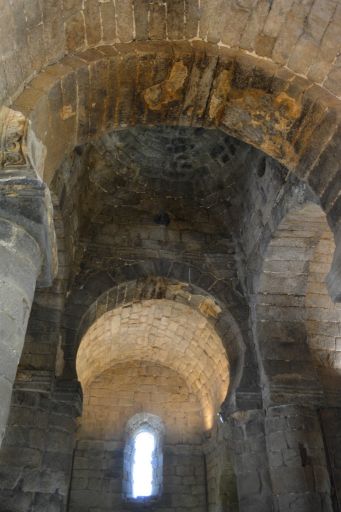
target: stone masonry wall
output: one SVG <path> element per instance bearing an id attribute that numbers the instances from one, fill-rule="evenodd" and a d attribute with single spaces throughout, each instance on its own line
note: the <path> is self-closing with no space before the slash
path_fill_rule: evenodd
<path id="1" fill-rule="evenodd" d="M 120 512 L 124 510 L 148 510 L 152 512 L 176 512 L 191 511 L 206 512 L 206 495 L 204 458 L 200 447 L 186 444 L 164 446 L 163 475 L 163 491 L 160 500 L 153 504 L 146 505 L 126 502 L 122 500 L 123 442 L 111 441 L 84 441 L 78 442 L 74 460 L 72 485 L 69 512 Z"/>
<path id="2" fill-rule="evenodd" d="M 64 394 L 57 390 L 53 392 L 39 391 L 38 387 L 43 385 L 38 381 L 36 390 L 15 389 L 12 399 L 11 411 L 6 434 L 0 454 L 0 512 L 66 512 L 67 502 L 71 472 L 73 451 L 75 444 L 76 418 L 79 413 L 79 395 L 68 386 Z"/>
<path id="3" fill-rule="evenodd" d="M 326 455 L 332 487 L 332 498 L 334 510 L 339 510 L 341 503 L 341 413 L 340 408 L 322 408 L 320 412 L 321 427 L 323 432 L 326 451 Z"/>
<path id="4" fill-rule="evenodd" d="M 263 410 L 252 410 L 250 411 L 239 411 L 230 416 L 227 420 L 226 428 L 228 432 L 229 444 L 237 484 L 239 504 L 239 510 L 243 512 L 273 512 L 273 502 L 270 479 L 264 420 L 265 415 Z"/>
<path id="5" fill-rule="evenodd" d="M 84 391 L 83 411 L 81 423 L 80 437 L 88 439 L 100 439 L 104 441 L 112 439 L 121 439 L 128 420 L 138 413 L 145 412 L 159 416 L 166 427 L 165 438 L 165 443 L 183 443 L 196 442 L 200 445 L 203 428 L 201 405 L 196 395 L 189 389 L 185 379 L 169 368 L 154 363 L 140 362 L 136 361 L 118 364 L 97 377 Z"/>
<path id="6" fill-rule="evenodd" d="M 222 423 L 218 417 L 216 422 L 205 442 L 205 457 L 207 481 L 208 507 L 208 512 L 239 512 L 239 504 L 236 476 L 234 470 L 231 448 L 231 433 L 226 423 Z"/>
<path id="7" fill-rule="evenodd" d="M 268 409 L 265 419 L 266 442 L 268 453 L 272 490 L 274 497 L 274 510 L 280 512 L 290 510 L 300 510 L 308 512 L 325 512 L 334 510 L 331 499 L 331 486 L 322 432 L 317 412 L 306 407 L 298 406 L 281 406 Z"/>

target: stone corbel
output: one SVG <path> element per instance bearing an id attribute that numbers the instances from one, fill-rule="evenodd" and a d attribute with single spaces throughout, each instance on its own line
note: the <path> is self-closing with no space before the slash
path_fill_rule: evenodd
<path id="1" fill-rule="evenodd" d="M 53 222 L 53 209 L 49 189 L 37 174 L 29 156 L 27 140 L 29 129 L 28 121 L 23 114 L 6 107 L 0 107 L 0 217 L 22 226 L 38 242 L 42 252 L 42 268 L 37 283 L 37 287 L 46 287 L 50 286 L 57 272 L 57 255 L 55 233 Z"/>

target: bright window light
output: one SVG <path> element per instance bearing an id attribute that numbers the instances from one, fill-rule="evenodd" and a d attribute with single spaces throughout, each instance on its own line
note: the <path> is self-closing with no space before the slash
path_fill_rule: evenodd
<path id="1" fill-rule="evenodd" d="M 133 496 L 134 498 L 151 496 L 153 491 L 153 467 L 152 463 L 153 459 L 153 455 L 155 448 L 155 438 L 153 434 L 149 432 L 143 431 L 136 435 L 134 442 L 134 455 L 132 472 L 133 488 Z"/>

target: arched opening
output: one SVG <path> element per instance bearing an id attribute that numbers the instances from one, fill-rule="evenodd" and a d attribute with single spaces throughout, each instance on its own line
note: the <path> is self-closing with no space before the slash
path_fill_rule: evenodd
<path id="1" fill-rule="evenodd" d="M 336 503 L 340 496 L 338 485 L 340 472 L 336 461 L 338 450 L 335 440 L 335 430 L 340 424 L 339 403 L 340 366 L 338 341 L 341 317 L 340 305 L 332 302 L 327 290 L 326 279 L 334 251 L 334 241 L 324 213 L 318 203 L 306 202 L 289 211 L 277 228 L 267 250 L 257 298 L 257 340 L 262 358 L 265 394 L 266 400 L 272 405 L 286 402 L 292 405 L 292 411 L 277 410 L 276 415 L 291 416 L 292 425 L 296 420 L 297 430 L 302 429 L 302 425 L 308 424 L 319 440 L 319 451 L 326 447 L 326 457 L 332 488 L 332 496 Z M 292 466 L 312 466 L 311 455 L 317 446 L 308 439 L 303 442 L 297 439 L 291 444 L 301 453 L 300 457 Z M 299 418 L 300 408 L 307 415 L 303 423 Z M 276 471 L 276 461 L 274 457 L 271 470 Z M 278 439 L 284 430 L 279 428 Z M 316 415 L 311 404 L 319 411 Z M 326 474 L 325 483 L 330 485 Z M 296 492 L 292 484 L 291 493 Z M 284 449 L 281 456 L 286 457 Z"/>
<path id="2" fill-rule="evenodd" d="M 79 488 L 79 460 L 97 457 L 106 460 L 105 467 L 96 475 L 104 481 L 106 472 L 111 471 L 114 476 L 105 493 L 94 493 L 93 499 L 99 507 L 109 500 L 119 507 L 128 508 L 138 502 L 158 501 L 158 508 L 185 506 L 192 510 L 205 510 L 208 497 L 205 468 L 205 448 L 208 436 L 213 444 L 212 432 L 217 424 L 219 409 L 226 396 L 229 384 L 228 356 L 209 318 L 186 305 L 164 299 L 154 299 L 111 310 L 105 313 L 86 330 L 79 347 L 77 357 L 77 371 L 83 390 L 84 401 L 73 474 L 69 510 L 78 510 L 82 492 Z M 117 452 L 116 458 L 111 456 L 112 448 Z M 89 463 L 88 472 L 93 472 Z M 212 470 L 209 477 L 215 478 Z"/>
<path id="3" fill-rule="evenodd" d="M 185 305 L 164 300 L 148 300 L 112 310 L 106 313 L 89 328 L 82 340 L 77 355 L 77 371 L 85 396 L 89 387 L 94 385 L 98 376 L 104 375 L 117 365 L 121 365 L 123 374 L 125 364 L 142 361 L 164 366 L 179 375 L 180 379 L 185 379 L 190 392 L 194 393 L 201 409 L 199 425 L 205 430 L 210 430 L 215 420 L 215 416 L 226 396 L 229 384 L 229 366 L 226 352 L 218 335 L 208 319 L 198 312 Z M 88 418 L 90 422 L 89 429 L 93 425 L 96 430 L 100 426 L 89 409 Z M 198 425 L 192 421 L 185 430 L 194 433 Z M 148 395 L 141 394 L 140 403 L 148 403 Z M 176 435 L 182 435 L 175 420 Z M 118 422 L 124 421 L 123 414 L 118 414 Z M 155 407 L 163 407 L 161 397 Z M 115 378 L 116 372 L 109 378 Z M 83 415 L 87 415 L 86 408 Z M 176 391 L 171 388 L 171 393 Z"/>
<path id="4" fill-rule="evenodd" d="M 143 502 L 154 501 L 162 495 L 163 479 L 163 441 L 164 427 L 163 423 L 159 417 L 148 413 L 139 413 L 129 419 L 126 429 L 126 435 L 124 451 L 124 456 L 123 497 L 129 500 L 133 500 L 137 502 Z"/>
<path id="5" fill-rule="evenodd" d="M 341 317 L 339 304 L 334 304 L 328 294 L 326 280 L 334 251 L 334 241 L 324 213 L 318 204 L 308 202 L 289 211 L 275 232 L 268 248 L 259 285 L 258 306 L 258 324 L 260 335 L 260 348 L 264 356 L 264 362 L 269 385 L 279 389 L 283 384 L 282 393 L 291 386 L 289 365 L 296 364 L 296 370 L 292 366 L 293 388 L 305 387 L 308 394 L 315 391 L 317 401 L 322 391 L 328 398 L 330 405 L 336 404 L 332 390 L 338 387 L 339 374 L 337 341 Z M 279 327 L 272 333 L 273 342 L 262 343 L 270 317 L 276 320 L 272 323 L 272 332 L 275 324 Z M 275 365 L 282 366 L 283 378 L 276 372 Z M 299 382 L 295 380 L 295 375 L 299 377 Z M 300 372 L 297 365 L 301 365 Z"/>
<path id="6" fill-rule="evenodd" d="M 335 99 L 320 89 L 310 90 L 310 82 L 273 63 L 265 63 L 264 59 L 216 45 L 194 41 L 185 45 L 169 41 L 161 46 L 156 42 L 136 42 L 126 46 L 98 47 L 94 50 L 76 53 L 71 63 L 68 58 L 42 72 L 16 100 L 13 106 L 15 110 L 22 111 L 31 119 L 29 142 L 29 150 L 36 169 L 49 184 L 61 162 L 78 146 L 113 130 L 129 126 L 146 125 L 196 126 L 209 128 L 218 127 L 230 134 L 262 150 L 296 172 L 301 177 L 308 178 L 325 146 L 335 134 L 335 120 L 331 114 L 335 109 Z M 58 130 L 61 138 L 54 140 L 51 131 Z M 310 180 L 315 185 L 315 173 Z M 122 78 L 130 76 L 129 82 Z M 300 145 L 296 140 L 305 141 Z"/>

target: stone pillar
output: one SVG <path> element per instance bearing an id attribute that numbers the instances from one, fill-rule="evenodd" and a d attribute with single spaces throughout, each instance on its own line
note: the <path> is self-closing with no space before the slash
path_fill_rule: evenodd
<path id="1" fill-rule="evenodd" d="M 37 280 L 40 286 L 49 286 L 56 271 L 56 254 L 51 201 L 48 189 L 39 178 L 30 163 L 26 150 L 27 123 L 23 115 L 3 107 L 0 111 L 0 446 L 3 438 L 9 410 L 13 383 L 24 342 L 25 334 Z"/>
<path id="2" fill-rule="evenodd" d="M 18 365 L 24 342 L 27 325 L 37 279 L 41 264 L 41 250 L 35 239 L 19 226 L 0 218 L 0 355 L 0 446 L 3 439 L 9 411 L 12 391 Z"/>
<path id="3" fill-rule="evenodd" d="M 317 412 L 312 408 L 295 405 L 269 407 L 265 416 L 265 428 L 270 474 L 274 504 L 274 511 L 281 512 L 292 510 L 303 512 L 332 512 L 331 489 L 323 439 Z"/>
<path id="4" fill-rule="evenodd" d="M 69 495 L 72 475 L 73 457 L 76 444 L 76 432 L 78 424 L 77 419 L 81 415 L 82 403 L 82 396 L 80 384 L 76 381 L 57 381 L 51 397 L 48 421 L 48 430 L 45 434 L 44 445 L 42 452 L 42 463 L 37 473 L 32 473 L 27 478 L 23 478 L 22 490 L 26 493 L 32 493 L 32 509 L 36 512 L 44 512 L 50 510 L 57 512 L 67 512 Z"/>
<path id="5" fill-rule="evenodd" d="M 273 503 L 269 473 L 265 431 L 264 426 L 264 410 L 251 410 L 249 411 L 238 411 L 229 416 L 227 420 L 229 425 L 230 436 L 230 449 L 232 454 L 234 470 L 236 477 L 238 491 L 239 507 L 239 512 L 273 512 Z"/>
<path id="6" fill-rule="evenodd" d="M 6 435 L 0 453 L 0 510 L 46 512 L 66 512 L 76 438 L 77 420 L 81 410 L 81 389 L 78 381 L 54 381 L 46 374 L 44 379 L 38 372 L 30 381 L 15 384 L 12 397 L 11 408 Z"/>

